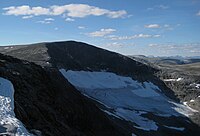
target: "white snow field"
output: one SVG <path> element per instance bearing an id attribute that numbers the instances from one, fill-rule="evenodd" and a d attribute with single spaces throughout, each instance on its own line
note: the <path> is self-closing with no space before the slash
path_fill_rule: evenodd
<path id="1" fill-rule="evenodd" d="M 179 127 L 181 128 L 176 127 L 166 126 L 165 127 L 172 129 L 174 129 L 180 131 L 184 131 L 185 128 Z"/>
<path id="2" fill-rule="evenodd" d="M 16 118 L 15 119 L 14 106 L 14 89 L 12 83 L 8 80 L 0 77 L 0 135 L 7 135 L 24 136 L 30 136 L 30 135 L 21 122 Z"/>
<path id="3" fill-rule="evenodd" d="M 141 116 L 142 114 L 146 114 L 147 112 L 151 112 L 156 115 L 161 116 L 169 117 L 173 115 L 176 116 L 187 116 L 192 115 L 194 111 L 182 104 L 176 103 L 167 98 L 157 86 L 150 82 L 141 83 L 132 79 L 131 77 L 125 77 L 114 74 L 116 73 L 104 72 L 100 72 L 78 71 L 74 71 L 70 70 L 66 71 L 64 69 L 60 69 L 60 71 L 67 80 L 73 85 L 83 94 L 88 97 L 104 105 L 110 111 L 102 110 L 110 116 L 114 116 L 125 120 L 130 121 L 135 123 L 134 127 L 145 130 L 157 130 L 158 128 L 157 124 L 153 120 L 149 120 L 149 119 Z"/>
<path id="4" fill-rule="evenodd" d="M 192 83 L 194 84 L 191 84 L 189 85 L 199 89 L 200 88 L 200 84 Z"/>
<path id="5" fill-rule="evenodd" d="M 178 82 L 183 80 L 183 78 L 178 78 L 176 79 L 164 79 L 162 80 L 168 82 L 173 81 L 177 81 Z"/>

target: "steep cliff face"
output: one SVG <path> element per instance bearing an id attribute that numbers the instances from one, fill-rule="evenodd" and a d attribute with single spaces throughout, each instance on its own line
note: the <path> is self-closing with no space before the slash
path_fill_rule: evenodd
<path id="1" fill-rule="evenodd" d="M 30 132 L 34 134 L 51 135 L 70 135 L 100 135 L 98 136 L 105 135 L 125 135 L 122 130 L 117 127 L 105 116 L 103 112 L 98 109 L 90 100 L 84 97 L 66 80 L 61 76 L 59 71 L 52 69 L 47 71 L 39 66 L 29 62 L 25 61 L 18 60 L 11 57 L 0 54 L 0 77 L 4 78 L 12 82 L 15 91 L 14 96 L 15 114 L 18 119 L 21 120 L 26 127 Z"/>

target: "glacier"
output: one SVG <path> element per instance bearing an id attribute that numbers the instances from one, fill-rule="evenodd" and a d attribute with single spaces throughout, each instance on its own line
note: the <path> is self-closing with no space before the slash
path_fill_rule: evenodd
<path id="1" fill-rule="evenodd" d="M 60 71 L 65 78 L 73 85 L 84 95 L 96 101 L 105 106 L 106 109 L 102 110 L 109 115 L 132 122 L 135 124 L 134 127 L 148 131 L 148 130 L 152 130 L 156 131 L 158 128 L 157 123 L 149 119 L 142 116 L 142 114 L 151 113 L 155 115 L 163 117 L 178 116 L 188 116 L 193 115 L 194 111 L 190 108 L 180 103 L 176 103 L 164 95 L 157 85 L 155 85 L 151 82 L 139 82 L 136 80 L 134 80 L 130 77 L 121 76 L 114 73 L 102 71 L 101 72 L 81 71 L 74 71 L 70 70 L 66 71 L 65 69 L 60 69 Z"/>

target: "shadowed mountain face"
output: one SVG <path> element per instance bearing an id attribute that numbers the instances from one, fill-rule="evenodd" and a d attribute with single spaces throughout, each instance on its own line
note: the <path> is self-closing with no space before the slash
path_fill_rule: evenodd
<path id="1" fill-rule="evenodd" d="M 153 78 L 154 69 L 136 61 L 134 61 L 120 54 L 108 51 L 89 45 L 85 43 L 70 41 L 66 42 L 43 43 L 30 45 L 20 46 L 4 47 L 0 47 L 0 52 L 4 54 L 10 55 L 22 59 L 27 60 L 46 67 L 50 66 L 52 67 L 69 69 L 76 70 L 89 70 L 98 71 L 103 70 L 110 71 L 124 75 L 128 75 L 142 80 L 149 80 L 149 78 Z"/>
<path id="2" fill-rule="evenodd" d="M 198 127 L 194 124 L 186 117 L 179 116 L 181 117 L 174 116 L 166 117 L 157 115 L 152 112 L 146 112 L 138 111 L 138 109 L 132 109 L 129 107 L 125 107 L 123 110 L 118 108 L 119 112 L 130 111 L 136 118 L 131 117 L 133 121 L 144 120 L 148 120 L 155 121 L 158 126 L 157 131 L 147 131 L 140 128 L 133 128 L 133 124 L 129 121 L 127 121 L 110 116 L 102 114 L 97 107 L 92 104 L 84 97 L 67 81 L 64 78 L 58 70 L 63 69 L 67 72 L 68 70 L 77 71 L 81 70 L 91 72 L 95 71 L 100 72 L 111 72 L 121 76 L 131 77 L 134 81 L 131 82 L 137 82 L 139 88 L 144 88 L 144 90 L 148 88 L 147 84 L 152 84 L 159 87 L 162 91 L 161 96 L 164 94 L 174 100 L 178 100 L 177 99 L 173 91 L 166 86 L 163 81 L 156 77 L 154 74 L 160 71 L 151 67 L 122 55 L 79 42 L 69 41 L 65 42 L 44 43 L 29 45 L 4 47 L 0 47 L 0 52 L 14 57 L 32 62 L 42 66 L 41 71 L 37 81 L 43 81 L 39 84 L 46 84 L 47 89 L 36 91 L 39 95 L 34 100 L 34 102 L 38 100 L 41 101 L 37 106 L 42 115 L 47 115 L 48 120 L 53 121 L 54 125 L 63 127 L 62 125 L 67 128 L 69 134 L 74 134 L 97 135 L 124 135 L 116 131 L 116 125 L 124 129 L 118 130 L 125 134 L 133 131 L 138 132 L 135 134 L 148 135 L 171 135 L 169 134 L 184 135 L 193 134 L 195 135 L 199 132 Z M 142 108 L 142 100 L 151 103 L 148 98 L 134 96 L 135 100 L 130 100 L 131 103 L 127 103 L 125 106 L 137 103 L 137 98 L 139 98 L 141 106 Z M 125 90 L 107 88 L 115 96 L 120 98 L 114 100 L 121 100 L 121 96 L 116 95 L 116 90 L 119 94 Z M 105 108 L 101 103 L 93 101 L 100 109 L 106 110 Z M 25 120 L 21 117 L 23 123 L 28 126 L 32 126 Z M 138 89 L 134 88 L 128 88 L 127 94 L 133 95 L 130 89 Z M 41 123 L 39 119 L 35 129 L 39 129 Z M 185 131 L 177 130 L 176 126 L 180 128 L 184 125 Z M 97 95 L 99 91 L 102 92 L 106 89 L 95 89 Z M 42 98 L 48 93 L 49 98 L 43 100 Z M 34 70 L 30 71 L 30 75 L 35 76 Z M 53 128 L 48 128 L 42 127 L 47 130 L 53 130 Z M 44 106 L 41 102 L 46 103 L 50 105 Z M 155 105 L 157 100 L 161 99 L 157 97 L 155 100 Z M 60 120 L 65 120 L 59 125 Z M 102 123 L 99 124 L 98 120 L 102 120 Z M 104 100 L 109 104 L 113 104 L 108 101 Z M 47 112 L 53 113 L 50 116 Z M 120 79 L 117 75 L 115 79 Z M 114 101 L 115 105 L 119 101 Z M 110 108 L 110 113 L 114 113 Z M 125 96 L 122 101 L 127 99 Z M 37 87 L 36 83 L 32 85 Z M 47 91 L 48 89 L 50 85 L 50 91 Z M 76 131 L 73 131 L 69 128 L 72 128 Z M 144 107 L 149 110 L 148 106 Z M 48 81 L 44 81 L 47 77 Z M 162 99 L 166 99 L 164 95 Z M 92 122 L 91 118 L 95 118 Z M 82 79 L 88 78 L 86 76 Z M 99 97 L 103 99 L 106 97 Z M 63 132 L 58 134 L 65 134 Z M 28 95 L 27 92 L 24 96 Z M 87 88 L 81 88 L 86 90 Z M 60 107 L 56 105 L 62 105 Z M 64 104 L 66 108 L 63 108 Z M 169 127 L 170 125 L 175 127 Z M 60 130 L 56 130 L 55 133 Z M 75 106 L 73 109 L 72 105 Z M 138 116 L 140 117 L 135 120 Z M 130 84 L 130 82 L 125 83 Z M 76 84 L 74 84 L 75 88 Z M 90 107 L 90 109 L 86 108 Z"/>
<path id="3" fill-rule="evenodd" d="M 106 117 L 104 113 L 97 108 L 90 100 L 84 97 L 65 79 L 61 75 L 59 71 L 55 70 L 46 70 L 35 64 L 25 61 L 18 60 L 11 57 L 0 54 L 0 77 L 4 78 L 12 82 L 15 91 L 14 95 L 15 105 L 15 113 L 17 118 L 22 121 L 28 130 L 32 133 L 37 134 L 57 136 L 66 135 L 72 136 L 77 135 L 86 135 L 91 136 L 96 135 L 100 136 L 105 135 L 128 135 L 116 126 Z M 0 125 L 0 133 L 5 133 L 6 129 Z"/>
<path id="4" fill-rule="evenodd" d="M 132 75 L 132 77 L 138 78 L 146 80 L 149 79 L 148 76 L 152 76 L 152 74 L 155 71 L 152 68 L 132 60 L 122 55 L 112 52 L 107 51 L 84 43 L 72 42 L 61 42 L 59 43 L 47 43 L 46 46 L 48 48 L 47 53 L 48 51 L 49 56 L 51 56 L 51 62 L 54 66 L 69 69 L 83 70 L 104 71 L 102 70 L 110 71 L 121 74 L 126 75 Z M 152 73 L 149 72 L 150 70 Z M 145 76 L 142 75 L 147 75 Z"/>

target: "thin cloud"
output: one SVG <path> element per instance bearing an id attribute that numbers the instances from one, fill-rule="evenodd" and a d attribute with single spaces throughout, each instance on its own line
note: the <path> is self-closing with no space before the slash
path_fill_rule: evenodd
<path id="1" fill-rule="evenodd" d="M 156 34 L 158 35 L 153 35 L 150 37 L 157 38 L 161 36 L 162 35 Z"/>
<path id="2" fill-rule="evenodd" d="M 162 35 L 157 35 L 143 34 L 135 34 L 137 35 L 127 36 L 119 36 L 111 35 L 107 37 L 108 39 L 113 40 L 129 40 L 133 39 L 146 38 L 157 38 L 161 36 Z"/>
<path id="3" fill-rule="evenodd" d="M 83 26 L 78 26 L 78 29 L 85 29 L 87 27 Z"/>
<path id="4" fill-rule="evenodd" d="M 69 17 L 64 20 L 67 22 L 72 22 L 76 20 L 72 18 L 71 17 L 70 19 Z"/>
<path id="5" fill-rule="evenodd" d="M 22 19 L 29 19 L 34 17 L 31 15 L 29 16 L 23 16 Z"/>
<path id="6" fill-rule="evenodd" d="M 38 21 L 35 23 L 47 24 L 53 23 L 50 21 L 40 20 L 42 21 Z"/>
<path id="7" fill-rule="evenodd" d="M 180 26 L 180 24 L 177 24 L 177 25 L 173 27 L 171 25 L 167 24 L 166 24 L 162 26 L 166 29 L 164 30 L 174 30 L 174 27 L 175 27 L 175 28 Z"/>
<path id="8" fill-rule="evenodd" d="M 198 55 L 199 57 L 200 49 L 200 43 L 164 43 L 166 44 L 158 43 L 150 43 L 152 44 L 148 44 L 148 47 L 152 50 L 159 52 L 161 52 L 166 55 L 179 54 L 183 55 L 185 54 L 189 54 L 195 56 L 193 55 Z"/>
<path id="9" fill-rule="evenodd" d="M 169 8 L 169 6 L 161 4 L 162 5 L 155 5 L 157 6 L 147 8 L 147 10 L 157 10 L 155 9 L 165 10 Z"/>
<path id="10" fill-rule="evenodd" d="M 200 11 L 195 15 L 200 16 Z"/>
<path id="11" fill-rule="evenodd" d="M 160 9 L 163 9 L 164 10 L 169 8 L 169 6 L 163 5 L 157 5 L 156 7 Z"/>
<path id="12" fill-rule="evenodd" d="M 197 50 L 193 49 L 195 50 L 190 50 L 191 53 L 200 53 L 200 50 L 195 49 Z"/>
<path id="13" fill-rule="evenodd" d="M 38 21 L 35 23 L 48 24 L 52 23 L 55 19 L 51 18 L 50 18 L 46 18 L 43 20 Z"/>
<path id="14" fill-rule="evenodd" d="M 149 25 L 144 25 L 145 28 L 153 29 L 157 29 L 160 28 L 158 29 L 169 30 L 174 30 L 174 27 L 168 24 L 161 25 L 157 24 L 147 24 Z M 181 25 L 179 25 L 174 26 L 177 27 Z"/>
<path id="15" fill-rule="evenodd" d="M 87 35 L 91 37 L 103 37 L 112 33 L 116 31 L 115 29 L 109 28 L 107 29 L 101 29 L 101 30 L 89 33 Z"/>
<path id="16" fill-rule="evenodd" d="M 124 10 L 119 10 L 121 11 L 109 11 L 107 14 L 108 17 L 113 18 L 118 18 L 122 17 L 128 13 Z"/>
<path id="17" fill-rule="evenodd" d="M 14 6 L 3 8 L 4 12 L 5 11 L 4 15 L 24 16 L 28 16 L 30 15 L 35 16 L 46 15 L 53 16 L 64 15 L 70 17 L 85 18 L 83 17 L 90 16 L 106 16 L 110 18 L 121 18 L 128 14 L 127 13 L 125 10 L 112 11 L 110 10 L 84 4 L 67 4 L 69 5 L 56 6 L 58 5 L 51 6 L 47 8 L 38 6 L 39 7 L 31 7 L 28 5 L 17 6 L 17 7 Z"/>
<path id="18" fill-rule="evenodd" d="M 114 47 L 118 47 L 129 46 L 135 46 L 135 44 L 131 43 L 124 43 L 114 42 L 110 42 L 112 43 L 107 43 L 106 46 Z"/>
<path id="19" fill-rule="evenodd" d="M 50 18 L 46 18 L 43 20 L 48 21 L 54 21 L 56 19 Z"/>
<path id="20" fill-rule="evenodd" d="M 150 25 L 146 25 L 143 27 L 148 28 L 161 28 L 161 26 L 157 24 L 148 24 Z"/>
<path id="21" fill-rule="evenodd" d="M 165 24 L 164 26 L 165 28 L 169 28 L 171 26 L 169 24 Z"/>
<path id="22" fill-rule="evenodd" d="M 152 43 L 147 46 L 152 47 L 158 46 L 158 44 L 154 44 Z"/>
<path id="23" fill-rule="evenodd" d="M 123 44 L 117 42 L 113 42 L 111 43 L 107 43 L 106 46 L 110 46 L 119 47 L 123 46 Z"/>
<path id="24" fill-rule="evenodd" d="M 179 50 L 192 52 L 196 51 L 194 52 L 199 52 L 200 50 L 200 43 L 190 43 L 178 44 L 174 43 L 160 44 L 154 44 L 152 43 L 147 46 L 154 48 L 159 48 L 165 50 Z"/>

